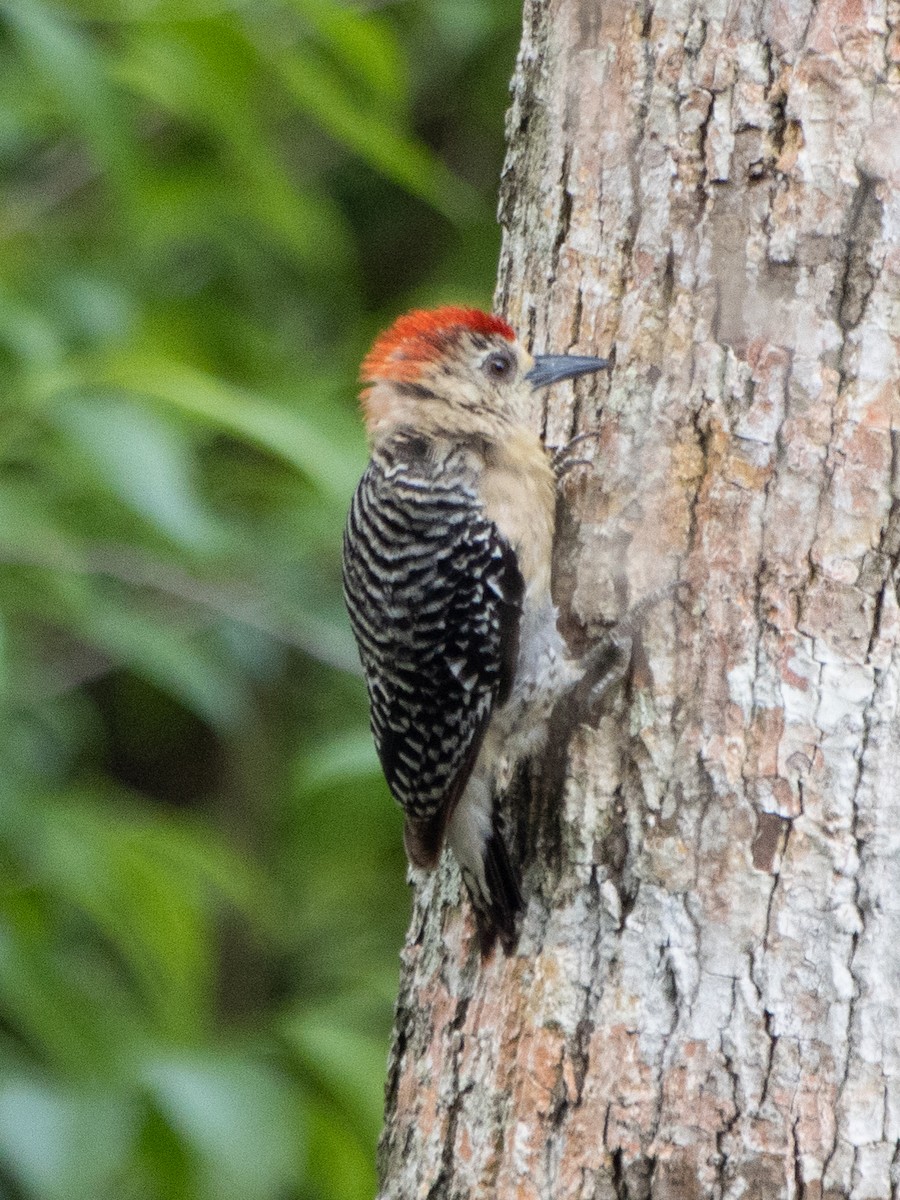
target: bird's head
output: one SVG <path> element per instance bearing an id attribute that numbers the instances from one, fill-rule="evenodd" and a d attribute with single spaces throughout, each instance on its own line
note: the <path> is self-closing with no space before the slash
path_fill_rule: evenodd
<path id="1" fill-rule="evenodd" d="M 370 437 L 408 423 L 423 430 L 495 433 L 501 437 L 505 426 L 527 422 L 529 397 L 534 390 L 571 377 L 609 367 L 609 359 L 565 355 L 532 357 L 517 339 L 513 329 L 501 318 L 473 309 L 449 306 L 431 310 L 416 310 L 401 317 L 376 339 L 361 367 L 363 409 Z"/>

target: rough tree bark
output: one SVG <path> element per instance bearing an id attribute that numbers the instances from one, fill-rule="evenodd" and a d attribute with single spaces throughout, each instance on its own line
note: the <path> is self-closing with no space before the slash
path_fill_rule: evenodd
<path id="1" fill-rule="evenodd" d="M 539 350 L 616 354 L 611 377 L 557 388 L 542 419 L 549 443 L 595 429 L 594 465 L 569 476 L 560 532 L 557 590 L 567 635 L 584 645 L 646 595 L 680 582 L 646 611 L 629 683 L 595 727 L 575 733 L 562 792 L 541 787 L 541 769 L 512 814 L 524 862 L 528 908 L 517 955 L 480 965 L 470 916 L 451 863 L 420 888 L 404 957 L 380 1161 L 384 1199 L 501 1197 L 592 1200 L 727 1197 L 883 1200 L 900 1195 L 900 633 L 896 587 L 900 537 L 900 2 L 889 0 L 662 0 L 653 7 L 614 0 L 527 0 L 500 206 L 505 235 L 497 305 Z"/>

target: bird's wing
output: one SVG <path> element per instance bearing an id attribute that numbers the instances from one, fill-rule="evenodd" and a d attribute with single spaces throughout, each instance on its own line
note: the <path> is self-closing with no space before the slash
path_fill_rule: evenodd
<path id="1" fill-rule="evenodd" d="M 472 771 L 491 710 L 509 695 L 517 656 L 523 585 L 515 554 L 483 511 L 472 482 L 460 470 L 434 464 L 420 443 L 399 441 L 390 456 L 372 460 L 355 493 L 344 538 L 344 591 L 351 622 L 358 642 L 370 699 L 372 728 L 380 760 L 391 791 L 406 812 L 406 848 L 415 865 L 433 865 L 439 854 L 446 824 Z"/>

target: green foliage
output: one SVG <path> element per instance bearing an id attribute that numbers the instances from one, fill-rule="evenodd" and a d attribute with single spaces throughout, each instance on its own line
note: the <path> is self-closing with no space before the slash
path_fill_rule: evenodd
<path id="1" fill-rule="evenodd" d="M 375 329 L 411 303 L 489 302 L 498 245 L 492 202 L 502 154 L 502 116 L 517 34 L 517 0 L 68 0 L 0 0 L 0 740 L 0 1200 L 355 1200 L 370 1196 L 397 959 L 408 908 L 398 814 L 384 788 L 366 727 L 365 700 L 339 590 L 339 550 L 344 511 L 366 455 L 355 409 L 356 365 Z"/>

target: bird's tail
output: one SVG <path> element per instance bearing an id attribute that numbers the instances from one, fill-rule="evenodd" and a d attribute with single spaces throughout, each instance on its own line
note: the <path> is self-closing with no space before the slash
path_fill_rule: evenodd
<path id="1" fill-rule="evenodd" d="M 524 906 L 517 873 L 511 862 L 506 844 L 500 830 L 495 826 L 486 844 L 484 854 L 484 872 L 488 885 L 486 897 L 478 896 L 467 883 L 475 911 L 482 957 L 489 957 L 497 938 L 508 955 L 514 949 L 517 937 L 519 916 Z"/>
<path id="2" fill-rule="evenodd" d="M 479 795 L 480 788 L 470 785 L 453 814 L 447 832 L 449 844 L 460 866 L 462 876 L 474 908 L 482 957 L 489 957 L 497 939 L 508 954 L 514 949 L 518 930 L 518 918 L 524 907 L 517 871 L 512 864 L 500 825 L 497 807 L 491 795 Z"/>

